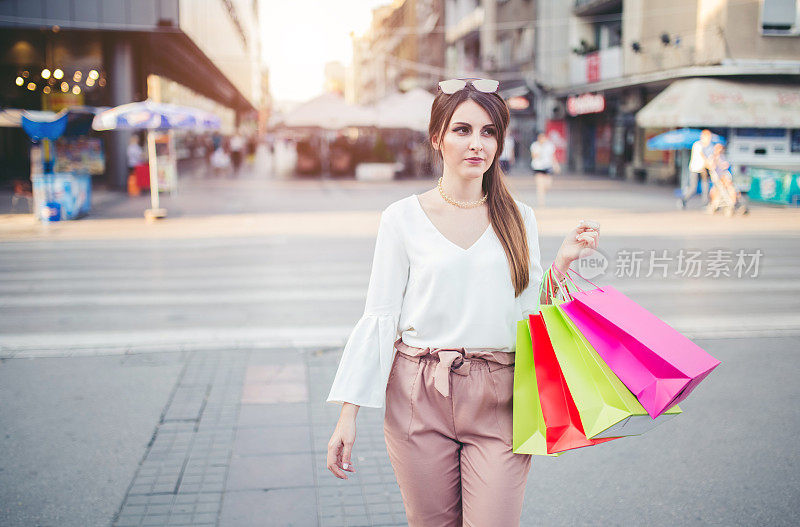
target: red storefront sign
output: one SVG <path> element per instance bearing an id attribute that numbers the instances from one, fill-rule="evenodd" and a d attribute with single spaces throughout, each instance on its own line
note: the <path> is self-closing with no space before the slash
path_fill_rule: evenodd
<path id="1" fill-rule="evenodd" d="M 605 97 L 601 94 L 595 94 L 587 93 L 577 96 L 569 96 L 567 99 L 567 112 L 572 116 L 595 113 L 602 113 L 605 109 Z"/>

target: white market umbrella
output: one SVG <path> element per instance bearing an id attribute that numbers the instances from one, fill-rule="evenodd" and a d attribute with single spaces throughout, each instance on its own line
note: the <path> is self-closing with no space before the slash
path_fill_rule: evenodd
<path id="1" fill-rule="evenodd" d="M 337 130 L 348 127 L 369 126 L 375 126 L 375 115 L 372 110 L 361 106 L 348 104 L 341 96 L 331 93 L 325 93 L 298 106 L 286 114 L 283 121 L 284 125 L 289 127 L 306 128 L 316 127 L 331 130 Z"/>
<path id="2" fill-rule="evenodd" d="M 148 99 L 144 101 L 130 103 L 115 107 L 102 112 L 95 116 L 91 127 L 96 130 L 147 130 L 148 161 L 150 174 L 151 208 L 144 213 L 147 218 L 162 218 L 166 216 L 166 210 L 159 207 L 157 165 L 154 130 L 183 129 L 219 129 L 221 122 L 218 117 L 208 112 L 194 108 L 154 102 Z"/>
<path id="3" fill-rule="evenodd" d="M 383 128 L 404 128 L 424 132 L 428 130 L 431 107 L 435 96 L 419 87 L 403 94 L 397 93 L 390 95 L 375 104 L 375 112 L 377 116 L 377 126 Z"/>

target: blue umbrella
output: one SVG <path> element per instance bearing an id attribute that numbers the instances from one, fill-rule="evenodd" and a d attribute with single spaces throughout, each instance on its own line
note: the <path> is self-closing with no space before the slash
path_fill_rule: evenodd
<path id="1" fill-rule="evenodd" d="M 157 103 L 150 100 L 140 102 L 128 103 L 102 112 L 95 117 L 92 125 L 95 130 L 137 130 L 194 129 L 198 128 L 213 129 L 219 128 L 221 123 L 218 117 L 210 113 L 195 108 L 185 107 L 164 103 Z"/>
<path id="2" fill-rule="evenodd" d="M 218 129 L 222 121 L 214 115 L 195 108 L 185 107 L 163 103 L 157 103 L 150 100 L 140 102 L 130 103 L 106 110 L 95 116 L 92 126 L 95 130 L 147 130 L 147 138 L 151 188 L 151 209 L 145 212 L 146 218 L 162 218 L 166 216 L 166 210 L 159 207 L 158 183 L 155 149 L 155 139 L 152 132 L 156 130 L 177 129 Z"/>
<path id="3" fill-rule="evenodd" d="M 68 118 L 67 111 L 64 110 L 56 114 L 51 112 L 24 112 L 21 117 L 21 126 L 28 136 L 35 140 L 49 139 L 54 140 L 60 137 L 64 132 L 66 128 Z"/>
<path id="4" fill-rule="evenodd" d="M 649 139 L 646 145 L 649 150 L 671 150 L 690 149 L 695 142 L 699 140 L 702 131 L 700 129 L 685 128 L 674 130 L 660 134 Z M 725 138 L 716 134 L 712 134 L 712 143 L 717 143 L 726 144 Z"/>

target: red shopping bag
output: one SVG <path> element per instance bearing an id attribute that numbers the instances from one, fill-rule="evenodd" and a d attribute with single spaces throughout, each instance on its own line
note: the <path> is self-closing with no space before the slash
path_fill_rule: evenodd
<path id="1" fill-rule="evenodd" d="M 535 373 L 543 416 L 545 420 L 547 453 L 552 454 L 572 449 L 589 446 L 617 439 L 617 437 L 591 439 L 587 438 L 579 414 L 560 367 L 549 337 L 541 314 L 529 315 Z"/>

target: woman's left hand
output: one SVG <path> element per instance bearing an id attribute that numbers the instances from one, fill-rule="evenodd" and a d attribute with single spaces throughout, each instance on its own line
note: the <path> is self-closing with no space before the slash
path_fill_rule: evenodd
<path id="1" fill-rule="evenodd" d="M 580 258 L 589 254 L 591 250 L 596 250 L 599 245 L 599 230 L 600 226 L 598 222 L 591 220 L 581 220 L 577 226 L 565 238 L 559 250 L 554 263 L 562 273 L 566 272 L 572 262 Z"/>

